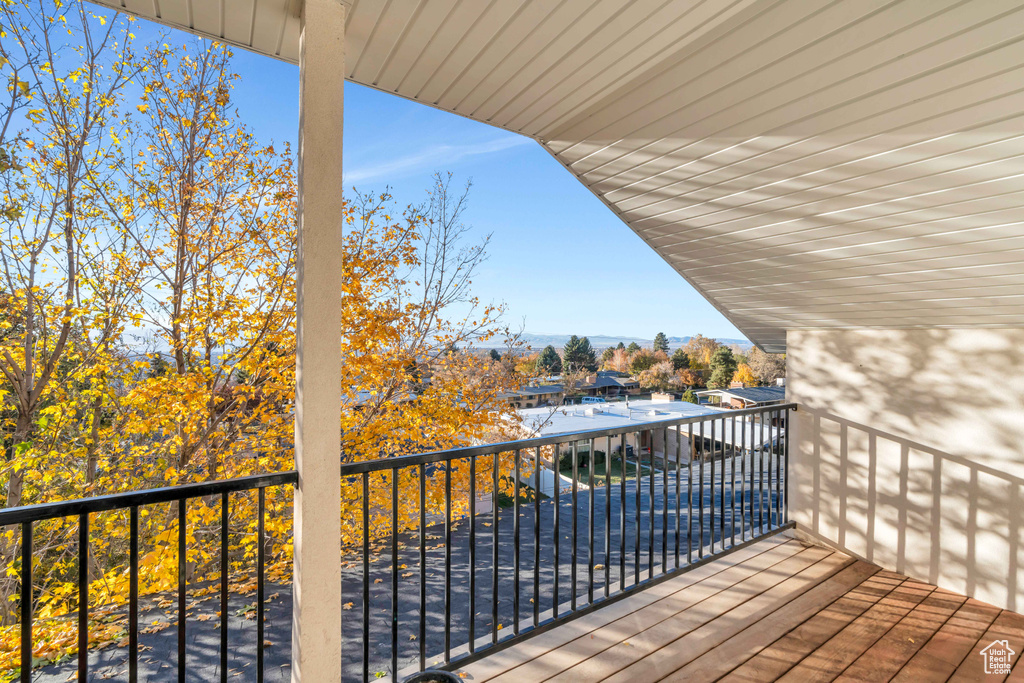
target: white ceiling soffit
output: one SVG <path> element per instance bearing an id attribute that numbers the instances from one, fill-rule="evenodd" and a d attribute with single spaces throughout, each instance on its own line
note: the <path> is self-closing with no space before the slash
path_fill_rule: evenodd
<path id="1" fill-rule="evenodd" d="M 768 350 L 784 351 L 787 328 L 1024 326 L 1024 8 L 1018 0 L 776 0 L 355 0 L 348 15 L 346 68 L 350 80 L 534 137 L 750 338 Z M 106 4 L 294 62 L 298 56 L 299 0 L 103 0 Z"/>

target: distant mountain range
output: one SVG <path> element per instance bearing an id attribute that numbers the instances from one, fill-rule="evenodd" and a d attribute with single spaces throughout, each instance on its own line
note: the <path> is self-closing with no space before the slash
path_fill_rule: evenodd
<path id="1" fill-rule="evenodd" d="M 643 347 L 650 347 L 653 343 L 653 339 L 623 336 L 587 335 L 594 349 L 601 349 L 616 346 L 621 342 L 627 346 L 634 342 Z M 562 348 L 572 335 L 566 334 L 536 334 L 524 333 L 522 337 L 523 341 L 535 350 L 543 349 L 546 345 L 551 345 L 558 349 Z M 746 339 L 724 338 L 717 338 L 717 341 L 725 345 L 737 345 L 743 347 L 753 346 L 751 342 Z M 673 337 L 668 337 L 670 349 L 684 345 L 690 340 L 692 336 Z M 498 339 L 476 345 L 483 348 L 498 348 L 503 346 Z"/>

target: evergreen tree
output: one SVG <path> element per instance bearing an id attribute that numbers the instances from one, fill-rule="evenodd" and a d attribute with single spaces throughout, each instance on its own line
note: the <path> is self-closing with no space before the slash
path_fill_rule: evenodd
<path id="1" fill-rule="evenodd" d="M 549 345 L 543 349 L 537 362 L 537 366 L 539 371 L 549 374 L 559 374 L 562 370 L 562 361 L 554 347 Z"/>
<path id="2" fill-rule="evenodd" d="M 580 338 L 575 335 L 573 335 L 563 349 L 564 365 L 570 372 L 575 371 L 584 370 L 593 371 L 597 369 L 597 362 L 596 355 L 587 337 Z"/>
<path id="3" fill-rule="evenodd" d="M 671 361 L 673 365 L 673 368 L 676 372 L 690 368 L 690 358 L 682 347 L 677 349 L 671 357 Z"/>
<path id="4" fill-rule="evenodd" d="M 655 337 L 653 343 L 653 349 L 655 352 L 660 351 L 667 352 L 669 348 L 669 344 L 666 335 L 662 332 L 658 332 Z"/>
<path id="5" fill-rule="evenodd" d="M 606 365 L 614 356 L 615 348 L 609 347 L 602 352 L 601 361 L 602 366 Z"/>
<path id="6" fill-rule="evenodd" d="M 641 347 L 635 342 L 631 342 L 631 344 L 627 347 L 627 351 L 630 355 L 640 351 Z"/>
<path id="7" fill-rule="evenodd" d="M 710 388 L 727 388 L 729 385 L 737 369 L 738 365 L 732 351 L 727 347 L 719 347 L 712 356 L 709 365 L 712 372 L 711 377 L 706 385 Z"/>
<path id="8" fill-rule="evenodd" d="M 501 359 L 499 352 L 494 349 L 490 349 L 490 357 L 492 361 L 500 361 Z"/>
<path id="9" fill-rule="evenodd" d="M 146 374 L 150 378 L 156 378 L 165 376 L 170 370 L 170 365 L 161 353 L 156 353 L 150 357 L 149 369 Z M 245 378 L 238 378 L 239 383 L 244 383 Z"/>
<path id="10" fill-rule="evenodd" d="M 617 346 L 616 349 L 624 349 L 626 348 L 624 343 L 621 341 L 620 341 Z"/>

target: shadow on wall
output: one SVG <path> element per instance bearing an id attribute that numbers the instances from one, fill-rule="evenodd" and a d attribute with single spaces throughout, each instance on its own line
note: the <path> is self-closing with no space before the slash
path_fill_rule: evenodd
<path id="1" fill-rule="evenodd" d="M 1021 517 L 1024 488 L 1024 330 L 841 330 L 789 332 L 788 341 L 789 399 L 800 404 L 795 423 L 791 514 L 803 530 L 868 561 L 1015 611 L 1024 609 Z"/>

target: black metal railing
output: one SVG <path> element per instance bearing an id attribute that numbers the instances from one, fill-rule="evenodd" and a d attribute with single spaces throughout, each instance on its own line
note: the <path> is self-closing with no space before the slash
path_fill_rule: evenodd
<path id="1" fill-rule="evenodd" d="M 370 519 L 371 506 L 391 516 L 388 543 L 373 543 L 368 524 L 363 526 L 361 571 L 343 573 L 343 600 L 361 600 L 361 615 L 343 620 L 343 652 L 358 642 L 361 652 L 344 657 L 343 679 L 371 680 L 389 673 L 396 679 L 420 668 L 455 668 L 622 598 L 635 590 L 670 577 L 789 526 L 786 489 L 788 459 L 787 426 L 793 403 L 533 438 L 525 440 L 342 465 L 342 477 L 361 482 L 364 521 Z M 468 468 L 468 500 L 463 514 L 453 516 L 453 472 Z M 427 491 L 443 476 L 444 513 L 442 519 L 428 519 Z M 415 471 L 419 495 L 401 494 L 397 485 L 404 471 Z M 398 518 L 417 518 L 416 530 L 403 534 Z M 370 493 L 383 490 L 390 482 L 390 506 Z M 430 538 L 444 539 L 440 546 L 428 547 Z M 373 590 L 380 583 L 388 587 L 386 593 Z M 477 472 L 480 461 L 491 471 Z M 481 502 L 490 509 L 479 513 Z"/>
<path id="2" fill-rule="evenodd" d="M 31 682 L 33 666 L 33 526 L 48 520 L 77 517 L 77 592 L 77 681 L 87 681 L 89 672 L 90 562 L 90 515 L 115 511 L 129 511 L 129 585 L 127 663 L 128 681 L 135 683 L 139 675 L 139 526 L 140 508 L 169 503 L 177 506 L 177 552 L 178 556 L 177 601 L 177 680 L 184 683 L 186 675 L 187 583 L 186 515 L 189 499 L 220 499 L 220 587 L 219 669 L 221 681 L 228 681 L 228 598 L 229 594 L 228 527 L 229 496 L 234 493 L 257 491 L 256 628 L 256 677 L 262 683 L 264 670 L 265 546 L 265 494 L 268 487 L 291 486 L 297 483 L 297 472 L 291 472 L 252 476 L 223 481 L 169 487 L 69 501 L 43 504 L 0 510 L 0 527 L 20 526 L 21 536 L 19 606 L 20 616 L 20 680 L 25 683 Z"/>
<path id="3" fill-rule="evenodd" d="M 364 680 L 434 667 L 454 668 L 623 598 L 641 587 L 664 580 L 790 526 L 787 512 L 788 426 L 795 404 L 729 411 L 416 455 L 341 464 L 340 473 L 359 532 L 342 557 L 343 680 Z M 228 515 L 230 494 L 257 491 L 255 681 L 264 681 L 265 542 L 265 490 L 296 484 L 295 471 L 2 510 L 0 526 L 20 525 L 21 681 L 32 680 L 32 619 L 33 525 L 47 520 L 78 517 L 78 680 L 87 680 L 89 668 L 89 515 L 128 510 L 130 527 L 127 674 L 132 683 L 139 677 L 139 514 L 147 506 L 170 503 L 177 505 L 177 653 L 177 679 L 185 681 L 188 613 L 186 510 L 192 498 L 219 509 L 219 643 L 209 642 L 208 652 L 217 650 L 220 681 L 229 679 L 228 650 L 244 644 L 229 641 Z M 285 648 L 276 649 L 275 658 L 287 656 Z"/>

